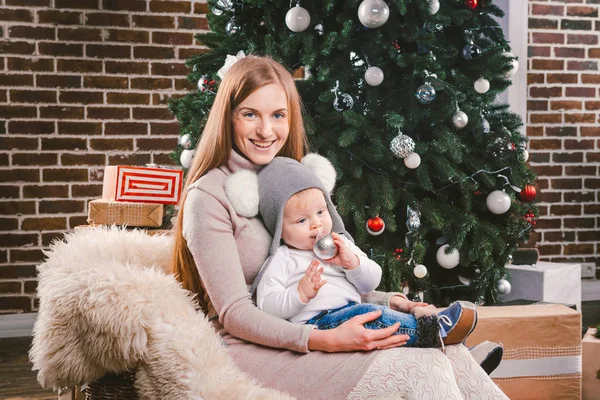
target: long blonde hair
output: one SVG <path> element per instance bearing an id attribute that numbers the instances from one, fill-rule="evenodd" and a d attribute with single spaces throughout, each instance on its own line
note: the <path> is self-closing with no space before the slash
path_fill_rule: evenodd
<path id="1" fill-rule="evenodd" d="M 251 94 L 261 87 L 273 83 L 279 83 L 286 93 L 290 120 L 290 130 L 287 140 L 278 155 L 290 157 L 299 160 L 305 155 L 308 147 L 302 117 L 302 109 L 301 100 L 291 74 L 280 64 L 269 58 L 263 57 L 248 56 L 232 66 L 220 85 L 191 165 L 188 172 L 180 202 L 178 215 L 174 233 L 175 243 L 172 264 L 172 270 L 184 288 L 198 294 L 198 300 L 202 309 L 206 312 L 209 299 L 206 295 L 193 257 L 183 236 L 182 227 L 185 200 L 187 196 L 187 187 L 195 182 L 209 171 L 226 163 L 231 153 L 233 141 L 232 111 Z"/>

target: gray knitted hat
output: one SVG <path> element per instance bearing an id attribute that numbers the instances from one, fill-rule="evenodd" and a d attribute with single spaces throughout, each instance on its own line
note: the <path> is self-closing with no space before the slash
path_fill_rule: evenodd
<path id="1" fill-rule="evenodd" d="M 277 157 L 270 163 L 261 169 L 258 175 L 248 170 L 240 171 L 232 175 L 228 180 L 225 187 L 228 198 L 238 214 L 247 217 L 257 216 L 258 210 L 266 227 L 273 237 L 269 253 L 271 255 L 276 251 L 280 244 L 281 238 L 284 206 L 292 196 L 304 190 L 312 188 L 320 189 L 324 194 L 328 209 L 332 219 L 332 230 L 337 233 L 342 233 L 352 240 L 350 236 L 345 230 L 343 222 L 331 200 L 330 194 L 335 184 L 335 168 L 327 159 L 317 154 L 311 153 L 304 157 L 301 163 L 293 159 L 285 157 Z"/>

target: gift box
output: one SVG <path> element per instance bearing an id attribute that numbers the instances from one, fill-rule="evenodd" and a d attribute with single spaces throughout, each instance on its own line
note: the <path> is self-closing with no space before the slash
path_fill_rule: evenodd
<path id="1" fill-rule="evenodd" d="M 519 299 L 531 300 L 565 304 L 575 304 L 578 310 L 581 310 L 581 268 L 580 264 L 569 264 L 545 262 L 541 261 L 533 265 L 509 265 L 505 267 L 511 278 L 511 284 L 512 288 L 509 294 L 501 296 L 502 301 L 507 301 Z"/>
<path id="2" fill-rule="evenodd" d="M 113 224 L 140 227 L 160 227 L 162 223 L 164 207 L 162 204 L 123 202 L 118 202 L 101 199 L 102 200 L 94 200 L 90 201 L 88 209 L 88 222 L 92 225 L 109 225 Z"/>
<path id="3" fill-rule="evenodd" d="M 486 340 L 501 343 L 504 347 L 504 354 L 502 362 L 490 375 L 511 400 L 528 399 L 558 400 L 577 399 L 581 398 L 582 370 L 581 322 L 581 314 L 577 311 L 560 304 L 539 304 L 522 306 L 478 306 L 478 324 L 467 340 L 467 346 L 473 346 Z"/>
<path id="4" fill-rule="evenodd" d="M 596 332 L 596 328 L 589 328 L 582 341 L 583 361 L 583 374 L 582 378 L 583 394 L 583 400 L 591 400 L 600 398 L 600 339 L 595 337 Z"/>
<path id="5" fill-rule="evenodd" d="M 104 174 L 102 199 L 106 200 L 122 202 L 135 202 L 169 204 L 177 204 L 181 193 L 183 174 L 182 170 L 162 168 L 136 167 L 132 166 L 106 166 Z"/>

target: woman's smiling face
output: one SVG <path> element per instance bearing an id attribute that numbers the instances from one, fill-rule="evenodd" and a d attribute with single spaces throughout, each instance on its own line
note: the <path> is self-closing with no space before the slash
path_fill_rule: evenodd
<path id="1" fill-rule="evenodd" d="M 289 115 L 287 105 L 287 96 L 282 86 L 276 82 L 261 87 L 255 91 L 234 109 L 232 116 L 234 143 L 238 150 L 244 154 L 249 160 L 259 165 L 266 165 L 276 156 L 285 143 L 290 131 Z"/>

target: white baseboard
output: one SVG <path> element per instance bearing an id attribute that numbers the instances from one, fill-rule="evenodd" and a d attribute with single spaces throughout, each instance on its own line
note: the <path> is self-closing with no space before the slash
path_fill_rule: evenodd
<path id="1" fill-rule="evenodd" d="M 582 280 L 582 301 L 600 301 L 600 280 L 589 280 L 591 281 Z"/>
<path id="2" fill-rule="evenodd" d="M 25 337 L 32 336 L 33 327 L 37 317 L 37 313 L 22 313 L 20 314 L 14 314 L 0 315 L 0 338 Z"/>

